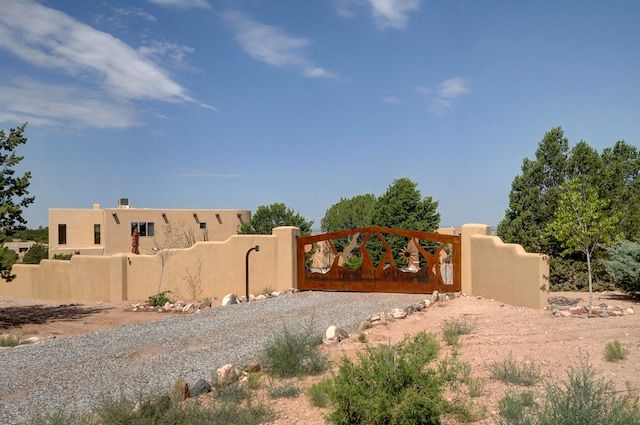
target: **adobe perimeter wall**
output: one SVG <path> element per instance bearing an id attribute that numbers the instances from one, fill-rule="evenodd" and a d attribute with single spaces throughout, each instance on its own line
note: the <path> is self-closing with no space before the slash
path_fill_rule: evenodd
<path id="1" fill-rule="evenodd" d="M 511 305 L 540 309 L 548 306 L 549 286 L 549 259 L 546 255 L 534 253 L 527 253 L 519 244 L 505 244 L 498 236 L 491 236 L 489 226 L 480 224 L 468 224 L 463 226 L 461 231 L 462 243 L 462 291 L 469 294 L 495 299 Z"/>
<path id="2" fill-rule="evenodd" d="M 191 299 L 194 292 L 189 287 L 187 277 L 191 276 L 193 281 L 199 281 L 197 298 L 220 298 L 229 293 L 244 294 L 246 285 L 245 272 L 247 251 L 257 245 L 261 246 L 259 252 L 251 252 L 249 259 L 249 271 L 250 293 L 256 294 L 267 288 L 283 290 L 296 286 L 295 261 L 295 238 L 300 235 L 297 227 L 281 227 L 273 230 L 272 235 L 236 235 L 222 242 L 198 242 L 189 249 L 177 250 L 165 263 L 161 290 L 171 290 L 174 298 Z M 161 259 L 159 255 L 116 254 L 111 256 L 74 255 L 69 261 L 57 260 L 43 260 L 40 265 L 14 264 L 13 272 L 18 276 L 12 282 L 0 283 L 0 296 L 54 300 L 97 301 L 144 300 L 158 290 L 161 268 Z"/>

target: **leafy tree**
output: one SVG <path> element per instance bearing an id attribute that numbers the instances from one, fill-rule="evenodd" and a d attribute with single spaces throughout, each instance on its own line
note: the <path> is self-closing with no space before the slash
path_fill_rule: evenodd
<path id="1" fill-rule="evenodd" d="M 440 215 L 437 211 L 438 201 L 434 201 L 430 196 L 422 197 L 416 183 L 407 178 L 401 178 L 393 181 L 384 194 L 379 197 L 375 205 L 372 215 L 372 225 L 398 229 L 431 232 L 436 230 L 440 222 Z M 370 239 L 367 244 L 367 249 L 376 265 L 385 253 L 384 246 L 375 239 Z M 394 235 L 384 235 L 394 254 L 406 247 L 407 239 Z"/>
<path id="2" fill-rule="evenodd" d="M 590 311 L 592 307 L 593 280 L 592 275 L 592 259 L 595 251 L 602 244 L 609 242 L 615 229 L 616 216 L 607 215 L 606 211 L 609 205 L 609 201 L 600 197 L 595 186 L 590 183 L 588 176 L 581 176 L 568 181 L 563 187 L 560 195 L 559 204 L 553 219 L 546 227 L 546 233 L 554 236 L 557 240 L 562 242 L 565 248 L 564 253 L 571 254 L 577 252 L 583 253 L 586 257 L 589 291 L 589 302 L 588 307 Z"/>
<path id="3" fill-rule="evenodd" d="M 38 229 L 31 229 L 25 228 L 16 230 L 13 235 L 13 239 L 18 239 L 22 241 L 32 241 L 43 244 L 48 244 L 48 227 L 39 226 Z"/>
<path id="4" fill-rule="evenodd" d="M 0 243 L 4 243 L 10 238 L 17 227 L 26 224 L 26 220 L 22 216 L 22 209 L 34 202 L 35 197 L 28 197 L 28 189 L 32 172 L 27 171 L 21 176 L 16 176 L 15 167 L 22 161 L 23 157 L 16 155 L 16 148 L 20 145 L 26 143 L 27 139 L 24 134 L 26 123 L 16 128 L 11 128 L 8 135 L 0 129 L 0 168 Z M 11 274 L 12 264 L 9 260 L 12 254 L 6 252 L 6 248 L 2 248 L 2 260 L 0 264 L 0 278 L 9 281 L 14 279 L 15 275 Z"/>
<path id="5" fill-rule="evenodd" d="M 25 254 L 23 261 L 24 264 L 38 264 L 44 259 L 48 259 L 48 248 L 45 244 L 37 243 L 31 246 L 31 247 Z"/>
<path id="6" fill-rule="evenodd" d="M 623 291 L 637 296 L 640 295 L 640 244 L 627 240 L 623 240 L 615 245 L 607 249 L 610 256 L 609 260 L 605 261 L 605 269 L 617 287 Z"/>
<path id="7" fill-rule="evenodd" d="M 332 232 L 355 229 L 370 226 L 372 222 L 372 215 L 376 202 L 376 197 L 372 194 L 362 194 L 349 199 L 341 198 L 339 202 L 331 206 L 326 212 L 324 217 L 321 221 L 321 230 L 324 232 Z"/>
<path id="8" fill-rule="evenodd" d="M 259 206 L 249 222 L 243 224 L 238 233 L 241 234 L 271 234 L 274 227 L 285 226 L 294 226 L 299 228 L 302 236 L 307 236 L 311 234 L 311 227 L 314 221 L 308 221 L 298 213 L 291 209 L 286 207 L 285 203 L 274 203 L 268 206 Z"/>

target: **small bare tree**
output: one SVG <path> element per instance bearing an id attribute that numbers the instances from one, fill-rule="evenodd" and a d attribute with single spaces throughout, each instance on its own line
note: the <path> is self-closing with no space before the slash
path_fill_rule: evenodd
<path id="1" fill-rule="evenodd" d="M 188 268 L 186 271 L 186 275 L 183 279 L 185 280 L 191 299 L 197 299 L 203 292 L 202 288 L 201 279 L 201 262 L 198 258 L 197 268 L 193 275 L 190 272 Z"/>
<path id="2" fill-rule="evenodd" d="M 159 256 L 161 260 L 161 269 L 158 286 L 157 294 L 160 294 L 164 271 L 166 265 L 172 256 L 176 254 L 178 248 L 183 248 L 185 243 L 183 239 L 183 235 L 181 231 L 182 226 L 178 223 L 168 223 L 163 226 L 163 238 L 160 242 L 154 235 L 153 244 L 154 242 L 153 253 Z"/>

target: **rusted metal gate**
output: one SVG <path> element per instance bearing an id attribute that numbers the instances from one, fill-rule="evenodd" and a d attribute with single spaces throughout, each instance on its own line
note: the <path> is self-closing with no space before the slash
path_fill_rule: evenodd
<path id="1" fill-rule="evenodd" d="M 297 268 L 298 290 L 322 290 L 415 293 L 431 293 L 436 290 L 442 292 L 457 292 L 461 290 L 461 244 L 459 236 L 377 227 L 368 227 L 357 229 L 297 238 Z M 369 249 L 376 250 L 377 264 L 372 260 Z M 338 251 L 336 245 L 343 245 L 342 252 Z M 397 250 L 398 244 L 402 244 L 403 248 Z M 394 239 L 393 243 L 388 243 L 387 239 Z M 394 253 L 392 245 L 397 248 Z"/>

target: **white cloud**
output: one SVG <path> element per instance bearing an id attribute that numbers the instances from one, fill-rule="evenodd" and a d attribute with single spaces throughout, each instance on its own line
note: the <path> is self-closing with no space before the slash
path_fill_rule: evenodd
<path id="1" fill-rule="evenodd" d="M 163 6 L 169 6 L 173 7 L 186 9 L 187 8 L 203 8 L 210 9 L 211 7 L 209 3 L 205 0 L 148 0 L 152 3 Z"/>
<path id="2" fill-rule="evenodd" d="M 449 112 L 453 105 L 453 100 L 461 96 L 470 92 L 468 79 L 457 77 L 455 78 L 448 79 L 439 84 L 435 88 L 423 87 L 416 87 L 415 90 L 421 95 L 430 99 L 430 111 L 439 115 L 443 115 Z"/>
<path id="3" fill-rule="evenodd" d="M 396 29 L 402 29 L 406 27 L 409 17 L 409 12 L 418 11 L 422 0 L 369 0 L 370 5 L 372 8 L 372 14 L 377 26 L 381 29 L 385 29 L 389 27 Z"/>
<path id="4" fill-rule="evenodd" d="M 393 104 L 398 104 L 402 103 L 399 99 L 393 96 L 386 96 L 382 99 L 382 103 Z"/>
<path id="5" fill-rule="evenodd" d="M 235 33 L 235 37 L 245 51 L 255 59 L 278 67 L 289 66 L 300 68 L 305 76 L 312 77 L 335 78 L 336 75 L 322 68 L 317 67 L 305 56 L 303 49 L 311 43 L 308 39 L 289 36 L 277 27 L 266 25 L 253 20 L 242 12 L 234 11 L 225 13 L 223 17 L 231 26 Z"/>
<path id="6" fill-rule="evenodd" d="M 347 18 L 354 16 L 354 12 L 352 11 L 352 7 L 356 4 L 356 0 L 332 0 L 331 3 L 336 12 L 340 17 Z"/>
<path id="7" fill-rule="evenodd" d="M 438 87 L 438 92 L 441 97 L 449 99 L 453 99 L 469 92 L 467 79 L 461 78 L 451 78 L 441 83 Z"/>
<path id="8" fill-rule="evenodd" d="M 57 10 L 41 5 L 29 0 L 5 0 L 0 17 L 0 48 L 10 52 L 24 61 L 38 68 L 61 71 L 74 77 L 76 85 L 89 83 L 91 87 L 82 89 L 109 96 L 113 101 L 120 102 L 131 100 L 154 100 L 173 103 L 192 102 L 204 107 L 210 107 L 199 102 L 187 95 L 185 88 L 171 79 L 168 73 L 142 54 L 125 43 L 109 34 L 92 28 Z M 70 105 L 59 110 L 81 112 Z M 99 106 L 95 104 L 96 100 L 85 99 L 90 105 Z M 69 91 L 79 90 L 78 85 L 75 90 L 69 87 Z M 117 122 L 126 122 L 118 118 Z M 60 96 L 57 101 L 65 98 Z"/>
<path id="9" fill-rule="evenodd" d="M 62 122 L 66 125 L 77 127 L 112 128 L 125 128 L 140 125 L 142 121 L 135 110 L 129 102 L 106 99 L 98 93 L 91 93 L 81 88 L 41 83 L 37 81 L 25 78 L 13 79 L 5 86 L 0 85 L 0 122 L 20 122 L 29 121 L 30 125 L 53 126 Z"/>
<path id="10" fill-rule="evenodd" d="M 168 58 L 173 66 L 180 68 L 190 68 L 186 63 L 186 56 L 196 50 L 193 48 L 169 42 L 153 40 L 147 44 L 138 48 L 138 51 L 145 56 L 158 61 L 163 58 Z"/>

